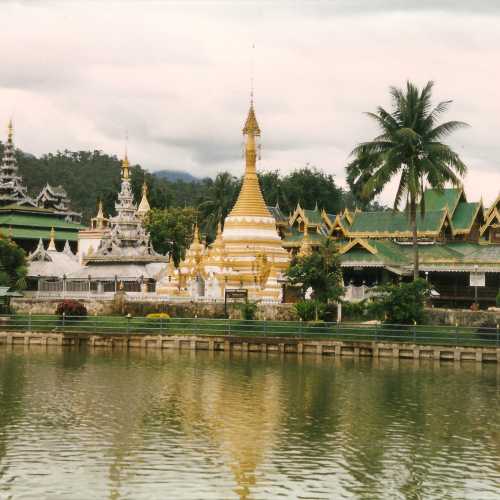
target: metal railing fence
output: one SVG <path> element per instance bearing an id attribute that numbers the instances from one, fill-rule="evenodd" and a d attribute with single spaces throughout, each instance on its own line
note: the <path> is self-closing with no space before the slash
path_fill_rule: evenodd
<path id="1" fill-rule="evenodd" d="M 500 327 L 477 327 L 414 325 L 306 322 L 298 321 L 271 321 L 195 318 L 155 318 L 124 316 L 85 316 L 81 317 L 69 316 L 19 314 L 0 316 L 0 332 L 36 332 L 81 333 L 105 335 L 139 334 L 156 335 L 234 336 L 262 338 L 274 337 L 295 339 L 302 338 L 372 342 L 370 341 L 409 343 L 427 345 L 431 344 L 461 346 L 500 347 Z"/>

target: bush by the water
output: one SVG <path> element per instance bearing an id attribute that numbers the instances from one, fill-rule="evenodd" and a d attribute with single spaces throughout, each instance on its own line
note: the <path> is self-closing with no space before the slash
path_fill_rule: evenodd
<path id="1" fill-rule="evenodd" d="M 296 312 L 300 319 L 304 321 L 311 321 L 320 319 L 323 315 L 326 305 L 317 300 L 304 300 L 298 302 L 294 305 Z"/>
<path id="2" fill-rule="evenodd" d="M 147 320 L 148 319 L 155 320 L 169 320 L 170 318 L 169 314 L 167 313 L 161 312 L 163 313 L 150 313 L 146 315 Z"/>
<path id="3" fill-rule="evenodd" d="M 56 309 L 55 314 L 60 316 L 64 315 L 73 317 L 86 316 L 87 312 L 85 305 L 78 301 L 70 299 L 66 299 L 59 303 Z"/>
<path id="4" fill-rule="evenodd" d="M 374 297 L 373 302 L 370 306 L 371 311 L 377 315 L 380 319 L 384 319 L 386 323 L 397 324 L 404 324 L 423 323 L 425 318 L 424 310 L 425 302 L 430 293 L 430 288 L 428 283 L 422 279 L 418 279 L 409 283 L 391 284 L 385 284 L 377 288 L 378 295 Z"/>
<path id="5" fill-rule="evenodd" d="M 241 313 L 242 319 L 248 321 L 254 320 L 256 315 L 257 309 L 257 302 L 246 301 L 242 303 L 239 303 L 237 306 Z"/>
<path id="6" fill-rule="evenodd" d="M 342 315 L 345 319 L 354 320 L 364 320 L 368 318 L 370 310 L 366 298 L 358 302 L 344 302 L 342 308 Z"/>
<path id="7" fill-rule="evenodd" d="M 500 288 L 496 297 L 496 306 L 499 307 L 500 307 Z"/>

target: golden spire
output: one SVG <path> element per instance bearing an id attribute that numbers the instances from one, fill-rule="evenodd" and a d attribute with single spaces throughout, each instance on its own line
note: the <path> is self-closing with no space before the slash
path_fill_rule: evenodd
<path id="1" fill-rule="evenodd" d="M 50 233 L 50 241 L 47 250 L 50 251 L 56 251 L 55 240 L 55 231 L 54 227 L 52 227 Z"/>
<path id="2" fill-rule="evenodd" d="M 244 179 L 237 201 L 229 216 L 254 216 L 271 217 L 264 200 L 260 187 L 256 171 L 257 148 L 256 143 L 256 137 L 260 137 L 261 132 L 255 114 L 253 102 L 253 97 L 252 97 L 248 114 L 243 130 L 243 135 L 246 135 L 245 148 L 245 155 L 246 163 Z"/>
<path id="3" fill-rule="evenodd" d="M 311 241 L 309 237 L 308 228 L 307 224 L 305 222 L 304 227 L 304 234 L 299 251 L 299 256 L 302 257 L 308 256 L 312 254 Z"/>
<path id="4" fill-rule="evenodd" d="M 121 170 L 122 180 L 128 180 L 129 178 L 129 164 L 128 155 L 129 154 L 125 153 L 125 156 L 122 162 Z"/>
<path id="5" fill-rule="evenodd" d="M 199 243 L 199 233 L 198 224 L 196 223 L 194 228 L 193 239 L 193 243 Z"/>

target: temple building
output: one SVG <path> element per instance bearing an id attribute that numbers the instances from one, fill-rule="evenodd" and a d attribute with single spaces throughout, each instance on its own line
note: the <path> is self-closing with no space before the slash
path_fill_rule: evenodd
<path id="1" fill-rule="evenodd" d="M 29 196 L 27 188 L 18 172 L 18 167 L 13 139 L 13 128 L 11 120 L 8 127 L 8 135 L 0 165 L 0 232 L 10 237 L 29 253 L 37 248 L 40 238 L 48 243 L 51 238 L 51 232 L 54 228 L 54 242 L 61 250 L 67 242 L 76 252 L 78 235 L 78 231 L 84 227 L 80 223 L 81 215 L 70 210 L 68 197 L 62 187 L 52 188 L 47 184 L 36 200 Z"/>
<path id="2" fill-rule="evenodd" d="M 70 201 L 66 192 L 61 185 L 54 187 L 47 183 L 42 190 L 36 199 L 37 206 L 43 208 L 52 210 L 55 214 L 63 216 L 67 221 L 81 223 L 82 214 L 75 212 L 70 209 Z"/>
<path id="3" fill-rule="evenodd" d="M 154 292 L 160 275 L 164 272 L 168 257 L 155 253 L 150 240 L 150 236 L 143 224 L 143 220 L 149 210 L 147 191 L 143 187 L 143 194 L 139 209 L 134 203 L 130 182 L 129 162 L 126 155 L 121 167 L 121 187 L 115 207 L 116 216 L 106 217 L 103 210 L 102 202 L 99 202 L 97 215 L 91 219 L 90 227 L 79 230 L 78 238 L 78 255 L 74 255 L 67 243 L 62 251 L 57 251 L 55 247 L 55 233 L 52 229 L 48 249 L 41 240 L 34 252 L 29 255 L 28 277 L 31 290 L 45 295 L 70 296 L 113 294 L 120 290 L 127 292 Z"/>
<path id="4" fill-rule="evenodd" d="M 490 208 L 485 209 L 482 201 L 468 202 L 463 188 L 451 188 L 442 190 L 427 189 L 424 194 L 426 211 L 424 216 L 417 215 L 417 231 L 419 251 L 419 265 L 421 276 L 431 283 L 436 292 L 433 299 L 435 304 L 468 307 L 475 299 L 475 289 L 470 286 L 470 274 L 484 275 L 484 285 L 477 289 L 479 305 L 493 305 L 500 286 L 500 195 Z M 407 213 L 393 210 L 369 212 L 344 210 L 341 214 L 329 214 L 317 208 L 306 210 L 299 205 L 288 219 L 288 225 L 283 223 L 283 214 L 279 214 L 284 247 L 293 255 L 315 251 L 328 236 L 334 238 L 338 243 L 345 285 L 366 288 L 383 282 L 412 279 L 413 265 L 412 231 Z"/>
<path id="5" fill-rule="evenodd" d="M 245 139 L 245 172 L 242 187 L 234 207 L 218 230 L 216 239 L 210 247 L 205 247 L 199 240 L 199 233 L 196 227 L 193 241 L 178 269 L 169 264 L 166 275 L 158 287 L 158 292 L 172 296 L 183 296 L 195 299 L 203 298 L 215 300 L 224 298 L 226 290 L 245 290 L 250 300 L 280 301 L 282 296 L 282 278 L 290 260 L 288 253 L 283 247 L 276 220 L 266 205 L 260 188 L 256 170 L 257 150 L 257 141 L 261 133 L 256 117 L 252 99 L 243 131 Z"/>
<path id="6" fill-rule="evenodd" d="M 87 279 L 99 284 L 103 291 L 110 291 L 115 288 L 117 279 L 122 284 L 125 291 L 154 291 L 156 282 L 159 275 L 165 268 L 168 258 L 155 252 L 151 243 L 150 236 L 143 224 L 143 219 L 149 210 L 149 204 L 147 200 L 147 191 L 143 188 L 143 194 L 139 209 L 134 203 L 130 180 L 130 168 L 127 154 L 122 162 L 121 173 L 121 189 L 115 206 L 116 215 L 108 218 L 104 217 L 101 203 L 97 216 L 92 219 L 90 228 L 81 231 L 79 237 L 79 257 L 83 266 L 80 271 L 71 275 L 74 279 L 78 278 Z"/>

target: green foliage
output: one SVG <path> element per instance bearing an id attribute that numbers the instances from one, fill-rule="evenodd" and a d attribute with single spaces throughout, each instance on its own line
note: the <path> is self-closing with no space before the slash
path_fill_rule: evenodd
<path id="1" fill-rule="evenodd" d="M 500 288 L 499 290 L 496 297 L 496 306 L 499 307 L 500 307 Z"/>
<path id="2" fill-rule="evenodd" d="M 342 276 L 338 254 L 333 240 L 328 238 L 318 252 L 313 252 L 310 256 L 295 257 L 290 264 L 286 274 L 291 284 L 299 286 L 303 297 L 308 289 L 312 287 L 313 293 L 313 297 L 321 302 L 335 301 L 339 299 L 343 293 L 342 280 Z"/>
<path id="3" fill-rule="evenodd" d="M 66 299 L 59 303 L 56 309 L 55 314 L 61 317 L 63 314 L 68 317 L 82 317 L 87 315 L 87 310 L 84 304 L 72 299 Z"/>
<path id="4" fill-rule="evenodd" d="M 215 237 L 217 225 L 220 221 L 221 225 L 232 208 L 236 200 L 239 191 L 240 183 L 237 179 L 228 172 L 224 172 L 218 174 L 213 182 L 208 182 L 204 200 L 199 206 L 200 218 L 203 222 L 202 227 L 203 231 L 208 235 L 212 241 Z"/>
<path id="5" fill-rule="evenodd" d="M 313 209 L 317 203 L 319 208 L 323 208 L 329 213 L 338 213 L 345 205 L 343 198 L 344 194 L 341 188 L 336 185 L 334 177 L 317 169 L 306 166 L 296 170 L 285 176 L 281 177 L 277 171 L 260 174 L 259 177 L 264 197 L 268 205 L 274 205 L 278 202 L 283 213 L 292 213 L 299 202 L 302 207 Z"/>
<path id="6" fill-rule="evenodd" d="M 406 89 L 391 88 L 392 106 L 391 113 L 380 106 L 376 112 L 367 114 L 378 124 L 380 132 L 374 140 L 361 143 L 351 152 L 355 159 L 347 166 L 347 180 L 356 197 L 364 204 L 372 200 L 395 177 L 400 178 L 394 204 L 396 210 L 402 202 L 406 202 L 413 234 L 414 254 L 414 279 L 418 279 L 417 207 L 423 216 L 425 212 L 423 194 L 427 184 L 436 189 L 443 189 L 448 182 L 460 187 L 461 179 L 467 169 L 457 153 L 441 141 L 455 131 L 465 126 L 464 122 L 452 121 L 439 124 L 438 119 L 447 109 L 451 101 L 445 101 L 433 106 L 431 100 L 432 96 L 433 82 L 429 82 L 421 91 L 412 82 L 407 82 Z"/>
<path id="7" fill-rule="evenodd" d="M 347 302 L 343 303 L 342 308 L 342 314 L 343 318 L 353 320 L 364 320 L 368 313 L 368 305 L 366 299 L 356 302 Z"/>
<path id="8" fill-rule="evenodd" d="M 237 304 L 237 308 L 241 311 L 243 321 L 244 320 L 254 320 L 257 312 L 257 307 L 258 307 L 256 302 L 246 301 L 245 302 Z"/>
<path id="9" fill-rule="evenodd" d="M 152 209 L 148 215 L 145 224 L 151 235 L 153 246 L 157 252 L 164 254 L 168 252 L 177 266 L 183 257 L 193 238 L 193 228 L 197 219 L 197 213 L 195 208 L 186 208 Z"/>
<path id="10" fill-rule="evenodd" d="M 10 287 L 14 289 L 21 290 L 26 287 L 26 282 L 25 280 L 27 272 L 26 256 L 24 250 L 20 248 L 17 244 L 10 240 L 0 236 L 0 285 Z"/>
<path id="11" fill-rule="evenodd" d="M 303 300 L 294 304 L 295 311 L 301 320 L 306 321 L 311 321 L 320 316 L 322 304 L 318 301 L 314 300 Z"/>
<path id="12" fill-rule="evenodd" d="M 418 279 L 410 283 L 392 284 L 387 284 L 377 287 L 376 292 L 379 294 L 374 297 L 372 304 L 370 304 L 369 309 L 380 318 L 391 324 L 404 324 L 423 323 L 424 319 L 424 310 L 425 302 L 430 293 L 430 287 L 426 280 Z"/>

